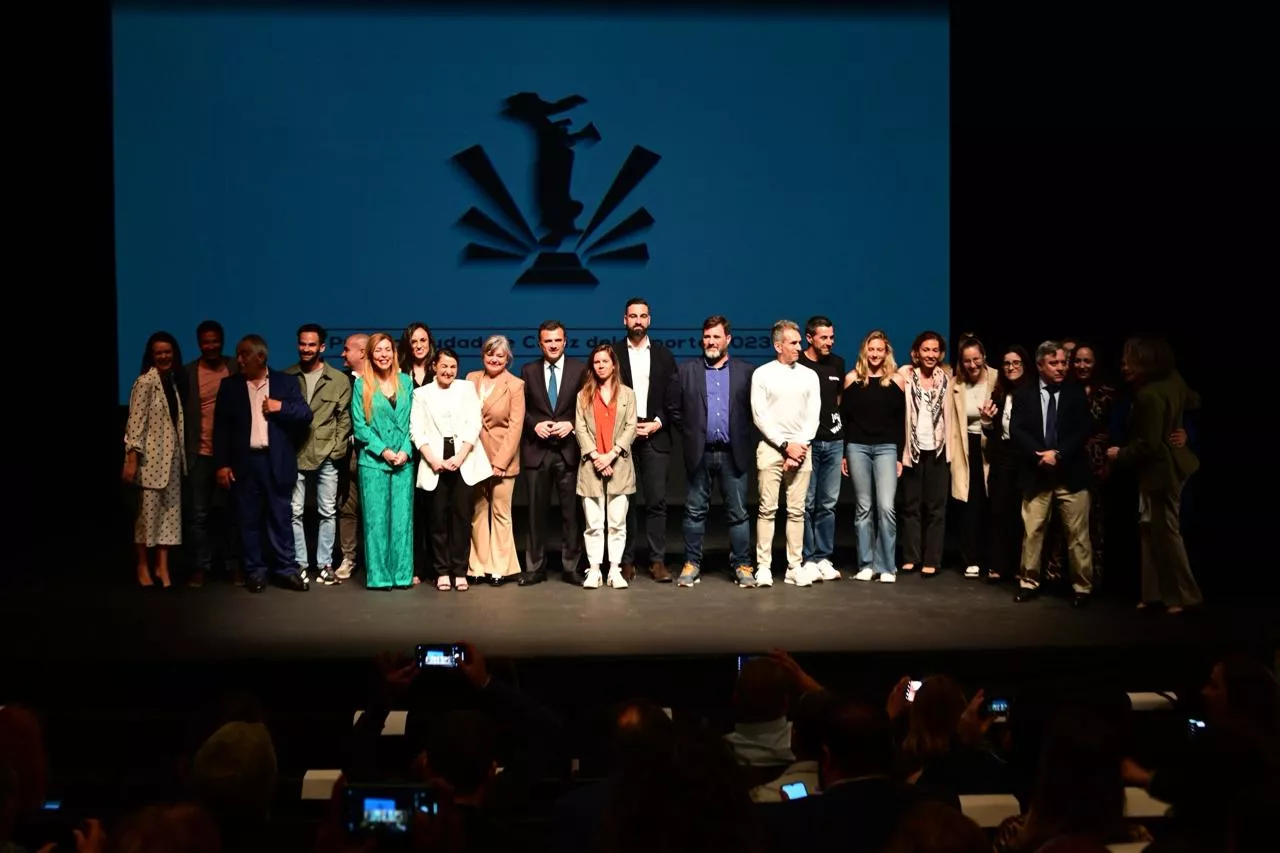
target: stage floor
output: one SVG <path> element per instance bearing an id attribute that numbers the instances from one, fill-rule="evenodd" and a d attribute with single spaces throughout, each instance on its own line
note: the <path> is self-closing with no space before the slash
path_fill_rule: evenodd
<path id="1" fill-rule="evenodd" d="M 1103 598 L 1075 611 L 1066 598 L 1047 595 L 1031 603 L 1014 604 L 1012 584 L 992 586 L 948 570 L 932 580 L 905 573 L 894 586 L 843 580 L 801 589 L 778 582 L 771 589 L 740 589 L 724 575 L 709 575 L 692 590 L 639 578 L 626 590 L 576 588 L 557 579 L 527 588 L 474 586 L 468 592 L 440 592 L 428 583 L 406 591 L 372 592 L 357 580 L 298 594 L 272 586 L 257 596 L 219 580 L 201 588 L 139 589 L 116 570 L 111 575 L 29 579 L 0 593 L 0 638 L 8 661 L 146 661 L 351 659 L 387 649 L 408 650 L 416 643 L 469 640 L 490 654 L 511 657 L 722 655 L 761 651 L 778 645 L 796 652 L 908 653 L 1048 649 L 1154 648 L 1275 644 L 1280 627 L 1274 602 L 1216 601 L 1199 611 L 1174 617 L 1136 612 L 1130 602 Z"/>

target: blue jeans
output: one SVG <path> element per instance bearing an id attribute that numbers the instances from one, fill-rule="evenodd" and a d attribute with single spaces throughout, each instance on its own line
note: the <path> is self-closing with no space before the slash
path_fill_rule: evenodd
<path id="1" fill-rule="evenodd" d="M 314 480 L 316 484 L 316 498 L 319 520 L 316 560 L 315 564 L 317 568 L 331 567 L 336 530 L 336 517 L 338 486 L 338 469 L 332 460 L 326 459 L 317 470 L 309 471 L 299 471 L 292 496 L 292 523 L 296 565 L 305 569 L 309 564 L 304 524 L 305 501 L 308 482 Z"/>
<path id="2" fill-rule="evenodd" d="M 843 441 L 814 441 L 810 446 L 809 452 L 812 460 L 812 470 L 807 491 L 804 524 L 803 561 L 807 562 L 831 559 L 834 550 L 835 524 L 835 511 L 841 487 L 841 460 L 844 449 Z"/>
<path id="3" fill-rule="evenodd" d="M 685 540 L 685 562 L 701 568 L 706 517 L 709 509 L 712 482 L 718 479 L 726 510 L 730 544 L 730 569 L 753 565 L 750 552 L 750 530 L 746 505 L 749 473 L 738 469 L 729 450 L 706 451 L 695 469 L 689 473 L 683 524 Z"/>
<path id="4" fill-rule="evenodd" d="M 850 443 L 845 445 L 845 454 L 855 492 L 856 505 L 855 516 L 859 569 L 871 569 L 877 573 L 896 574 L 895 556 L 897 525 L 895 506 L 898 452 L 895 444 L 866 445 Z M 874 520 L 872 513 L 873 502 L 876 510 Z"/>

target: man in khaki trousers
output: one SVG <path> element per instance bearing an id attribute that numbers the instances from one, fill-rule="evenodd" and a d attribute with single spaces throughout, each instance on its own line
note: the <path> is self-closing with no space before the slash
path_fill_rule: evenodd
<path id="1" fill-rule="evenodd" d="M 757 563 L 755 577 L 757 586 L 772 586 L 772 547 L 780 492 L 785 492 L 787 569 L 785 583 L 808 587 L 820 577 L 816 568 L 803 566 L 804 517 L 812 460 L 808 451 L 820 424 L 821 390 L 817 373 L 797 364 L 803 347 L 799 324 L 783 319 L 773 326 L 772 339 L 777 355 L 775 360 L 756 369 L 752 374 L 751 401 L 753 420 L 762 437 L 756 451 L 759 497 L 757 525 Z"/>
<path id="2" fill-rule="evenodd" d="M 1092 592 L 1093 565 L 1089 529 L 1090 499 L 1088 489 L 1092 474 L 1084 447 L 1094 427 L 1083 385 L 1065 381 L 1066 353 L 1060 342 L 1047 341 L 1037 346 L 1036 359 L 1039 376 L 1016 391 L 1010 425 L 1010 435 L 1020 459 L 1019 482 L 1023 493 L 1022 510 L 1024 532 L 1017 602 L 1028 602 L 1041 594 L 1040 569 L 1046 527 L 1056 504 L 1063 523 L 1070 569 L 1074 608 L 1086 605 Z"/>

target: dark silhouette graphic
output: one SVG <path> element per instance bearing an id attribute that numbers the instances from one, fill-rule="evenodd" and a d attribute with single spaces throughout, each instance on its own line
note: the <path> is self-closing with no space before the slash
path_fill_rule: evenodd
<path id="1" fill-rule="evenodd" d="M 572 197 L 572 172 L 578 144 L 601 142 L 601 135 L 592 122 L 579 131 L 571 131 L 572 120 L 551 118 L 588 102 L 577 94 L 550 103 L 536 93 L 524 92 L 508 97 L 500 114 L 528 126 L 535 133 L 534 195 L 542 236 L 537 238 L 481 145 L 474 145 L 451 158 L 511 226 L 511 230 L 480 209 L 472 206 L 459 220 L 457 224 L 500 245 L 467 244 L 463 253 L 463 262 L 520 262 L 537 253 L 533 263 L 517 280 L 516 284 L 598 284 L 596 276 L 584 267 L 579 252 L 590 262 L 646 262 L 650 254 L 644 242 L 601 251 L 651 227 L 655 220 L 643 206 L 582 250 L 583 243 L 601 226 L 660 160 L 660 156 L 640 146 L 634 146 L 584 230 L 575 224 L 585 205 Z M 568 237 L 580 235 L 573 251 L 556 251 Z"/>
<path id="2" fill-rule="evenodd" d="M 508 97 L 503 114 L 528 126 L 534 131 L 537 144 L 537 156 L 535 168 L 535 198 L 541 212 L 540 226 L 547 232 L 539 243 L 556 249 L 568 235 L 582 233 L 575 226 L 575 220 L 583 210 L 583 203 L 571 197 L 570 186 L 575 155 L 574 146 L 580 141 L 597 142 L 602 138 L 592 122 L 582 130 L 570 133 L 571 119 L 552 121 L 550 118 L 587 102 L 581 95 L 573 95 L 553 103 L 546 102 L 536 94 L 525 92 Z"/>

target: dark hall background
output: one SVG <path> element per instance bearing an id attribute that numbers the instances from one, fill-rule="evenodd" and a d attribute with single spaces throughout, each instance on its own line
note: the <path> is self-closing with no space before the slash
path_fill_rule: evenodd
<path id="1" fill-rule="evenodd" d="M 1278 71 L 1262 43 L 1260 13 L 1225 15 L 1202 9 L 1119 12 L 1113 7 L 963 4 L 952 10 L 951 340 L 962 330 L 977 330 L 990 347 L 1070 334 L 1096 341 L 1106 364 L 1113 367 L 1128 333 L 1163 333 L 1174 341 L 1183 373 L 1205 398 L 1194 519 L 1198 572 L 1214 588 L 1261 595 L 1279 592 L 1269 501 L 1275 489 L 1274 369 L 1266 351 L 1276 281 L 1276 127 L 1262 84 Z M 109 3 L 27 9 L 39 17 L 16 29 L 24 45 L 9 104 L 13 196 L 7 280 L 11 390 L 8 447 L 19 463 L 7 521 L 17 548 L 0 565 L 0 575 L 103 570 L 119 550 L 104 543 L 121 529 L 115 514 L 120 458 L 116 414 Z"/>

